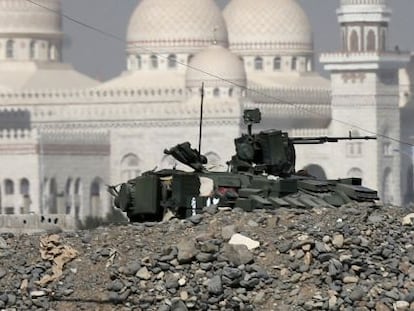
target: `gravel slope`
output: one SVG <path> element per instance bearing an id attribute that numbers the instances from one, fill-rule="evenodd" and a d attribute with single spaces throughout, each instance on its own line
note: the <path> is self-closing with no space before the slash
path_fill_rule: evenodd
<path id="1" fill-rule="evenodd" d="M 205 213 L 186 220 L 173 219 L 165 223 L 123 224 L 76 232 L 59 233 L 60 241 L 48 248 L 49 253 L 61 254 L 54 250 L 60 247 L 75 250 L 78 256 L 63 266 L 63 276 L 44 285 L 37 284 L 46 275 L 52 275 L 54 259 L 43 260 L 40 251 L 40 241 L 44 236 L 2 234 L 0 240 L 0 309 L 13 310 L 280 310 L 414 310 L 414 226 L 408 222 L 404 226 L 401 221 L 414 210 L 392 207 L 374 207 L 365 204 L 344 206 L 338 209 L 316 209 L 310 210 L 282 209 L 270 211 L 259 210 L 249 213 L 238 210 L 218 210 L 214 207 L 208 208 Z M 229 239 L 237 233 L 261 243 L 259 247 L 249 250 L 247 246 L 229 244 Z"/>

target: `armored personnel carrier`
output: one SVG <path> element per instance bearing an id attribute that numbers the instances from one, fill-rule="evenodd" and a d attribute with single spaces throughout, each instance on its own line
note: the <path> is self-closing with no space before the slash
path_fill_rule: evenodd
<path id="1" fill-rule="evenodd" d="M 202 208 L 213 202 L 221 206 L 239 207 L 247 211 L 258 208 L 273 209 L 283 207 L 308 208 L 319 207 L 336 207 L 353 202 L 375 202 L 378 198 L 377 191 L 364 187 L 360 178 L 348 178 L 332 180 L 319 179 L 303 171 L 295 172 L 295 144 L 320 144 L 345 140 L 364 140 L 377 139 L 373 137 L 306 137 L 289 137 L 287 133 L 279 130 L 268 130 L 252 135 L 252 124 L 261 122 L 261 115 L 258 109 L 244 111 L 244 120 L 249 132 L 234 140 L 236 153 L 228 163 L 227 172 L 211 172 L 206 169 L 207 159 L 197 149 L 192 149 L 190 143 L 185 142 L 163 152 L 170 155 L 180 162 L 192 168 L 192 172 L 170 169 L 155 171 L 149 171 L 120 185 L 108 187 L 114 198 L 114 205 L 124 211 L 132 222 L 153 220 L 160 221 L 168 209 L 178 217 L 185 218 L 200 212 Z"/>

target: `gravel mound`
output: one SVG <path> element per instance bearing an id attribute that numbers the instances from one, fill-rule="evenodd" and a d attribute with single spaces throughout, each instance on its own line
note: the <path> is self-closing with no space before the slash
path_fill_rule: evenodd
<path id="1" fill-rule="evenodd" d="M 0 238 L 0 310 L 148 310 L 171 311 L 200 310 L 390 310 L 414 310 L 414 226 L 409 215 L 414 210 L 385 206 L 358 205 L 354 204 L 335 209 L 318 208 L 310 210 L 287 209 L 271 210 L 258 210 L 248 213 L 241 210 L 219 210 L 213 207 L 187 220 L 173 219 L 165 223 L 122 224 L 90 230 L 62 233 L 52 236 L 3 234 Z M 62 250 L 69 250 L 74 258 L 67 258 Z M 42 243 L 46 238 L 51 244 Z"/>

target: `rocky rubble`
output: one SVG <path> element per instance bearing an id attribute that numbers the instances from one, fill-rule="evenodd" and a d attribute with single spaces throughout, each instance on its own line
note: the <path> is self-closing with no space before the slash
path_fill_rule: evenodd
<path id="1" fill-rule="evenodd" d="M 60 242 L 76 250 L 78 256 L 65 264 L 61 278 L 42 286 L 38 282 L 53 270 L 52 262 L 41 259 L 39 247 L 40 236 L 4 234 L 0 237 L 0 310 L 162 310 L 166 311 L 203 310 L 402 310 L 414 310 L 414 225 L 406 218 L 413 210 L 393 207 L 378 207 L 367 205 L 349 205 L 336 209 L 323 209 L 303 210 L 295 209 L 259 210 L 249 213 L 239 210 L 219 210 L 211 206 L 204 213 L 185 220 L 173 219 L 165 223 L 124 224 L 98 228 L 94 230 L 60 233 Z"/>

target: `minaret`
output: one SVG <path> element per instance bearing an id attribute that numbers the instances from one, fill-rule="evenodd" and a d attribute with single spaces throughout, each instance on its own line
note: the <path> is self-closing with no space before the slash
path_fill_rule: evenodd
<path id="1" fill-rule="evenodd" d="M 341 6 L 337 11 L 338 19 L 341 29 L 341 38 L 342 46 L 340 52 L 321 55 L 320 60 L 326 70 L 330 71 L 332 92 L 332 111 L 331 134 L 343 136 L 350 131 L 355 135 L 378 135 L 377 141 L 356 142 L 350 142 L 333 147 L 338 176 L 362 177 L 365 185 L 377 189 L 383 202 L 397 204 L 401 204 L 401 154 L 395 151 L 400 149 L 398 141 L 400 137 L 400 126 L 398 76 L 398 70 L 408 62 L 410 55 L 400 52 L 397 48 L 391 52 L 388 48 L 388 33 L 391 11 L 387 4 L 387 0 L 341 0 Z"/>

